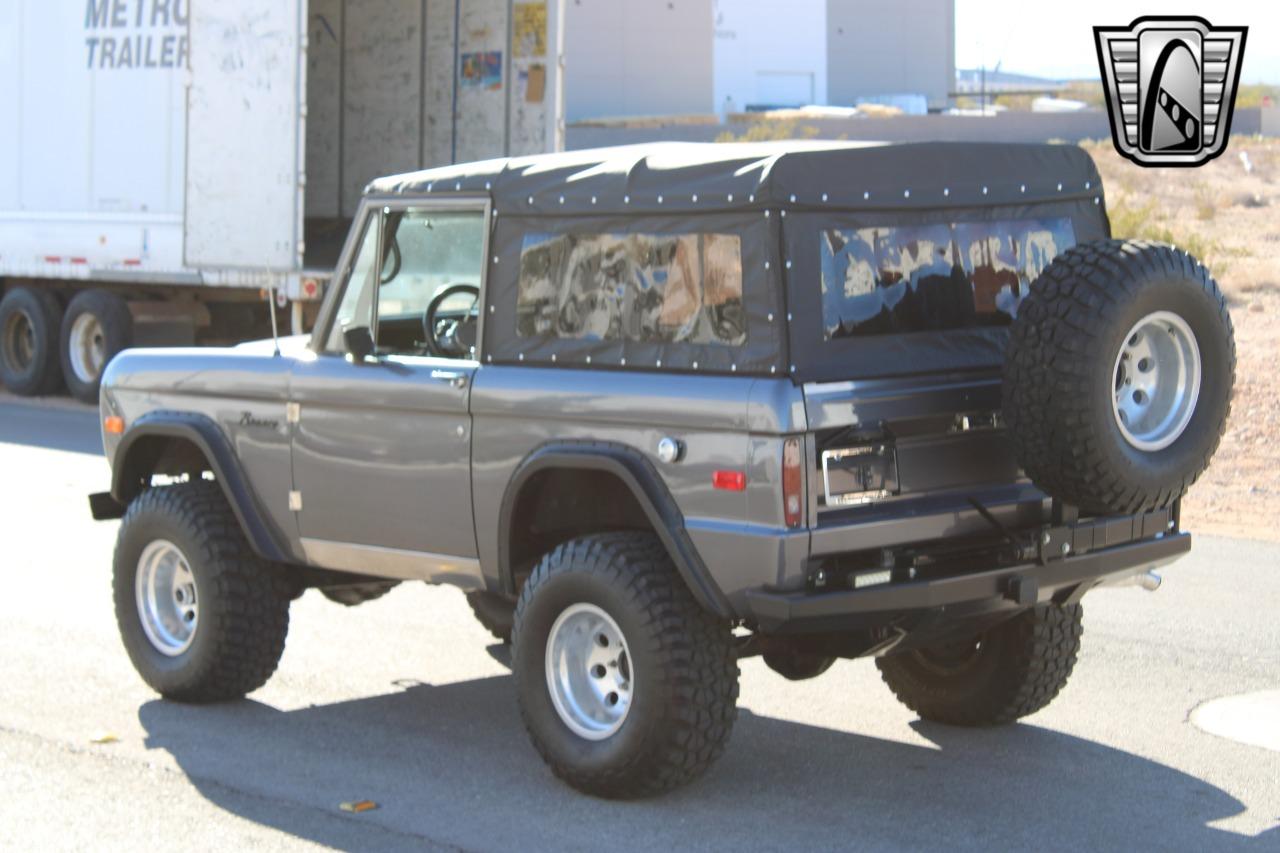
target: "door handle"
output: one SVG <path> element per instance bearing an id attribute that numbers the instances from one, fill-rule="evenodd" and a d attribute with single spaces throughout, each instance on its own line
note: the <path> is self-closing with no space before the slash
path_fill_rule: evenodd
<path id="1" fill-rule="evenodd" d="M 439 381 L 446 382 L 455 388 L 460 389 L 465 388 L 467 383 L 467 374 L 459 372 L 444 370 L 432 370 L 430 375 L 432 379 Z"/>

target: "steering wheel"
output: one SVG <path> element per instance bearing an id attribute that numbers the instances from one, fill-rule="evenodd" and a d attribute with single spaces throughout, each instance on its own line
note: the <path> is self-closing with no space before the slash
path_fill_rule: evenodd
<path id="1" fill-rule="evenodd" d="M 479 288 L 473 284 L 451 284 L 436 294 L 426 309 L 423 320 L 426 347 L 431 355 L 449 358 L 465 358 L 470 356 L 476 342 L 479 313 Z M 474 299 L 473 305 L 464 312 L 450 312 L 440 317 L 440 308 L 448 299 L 463 293 L 471 293 Z"/>

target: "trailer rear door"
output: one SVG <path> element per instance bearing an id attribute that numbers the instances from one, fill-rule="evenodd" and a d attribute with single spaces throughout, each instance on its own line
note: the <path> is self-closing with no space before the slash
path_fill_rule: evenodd
<path id="1" fill-rule="evenodd" d="M 287 271 L 301 268 L 302 229 L 302 145 L 305 138 L 302 102 L 305 91 L 304 20 L 305 0 L 274 0 L 270 4 L 249 0 L 220 0 L 206 3 L 192 3 L 189 17 L 191 78 L 188 93 L 184 256 L 187 266 Z"/>

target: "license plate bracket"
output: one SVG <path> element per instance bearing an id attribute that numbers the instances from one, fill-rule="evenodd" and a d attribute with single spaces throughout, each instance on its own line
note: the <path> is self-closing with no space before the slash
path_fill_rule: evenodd
<path id="1" fill-rule="evenodd" d="M 887 442 L 852 447 L 824 450 L 821 455 L 825 506 L 855 506 L 872 502 L 897 494 L 899 487 L 896 448 Z"/>

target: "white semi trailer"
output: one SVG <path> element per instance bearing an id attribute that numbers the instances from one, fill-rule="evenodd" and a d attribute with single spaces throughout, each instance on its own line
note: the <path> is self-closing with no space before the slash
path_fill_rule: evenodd
<path id="1" fill-rule="evenodd" d="M 375 176 L 446 163 L 560 149 L 562 142 L 562 0 L 0 0 L 0 383 L 16 394 L 48 394 L 64 385 L 78 398 L 96 402 L 99 374 L 112 354 L 128 346 L 237 340 L 269 332 L 269 293 L 296 332 L 305 328 L 329 277 L 364 184 Z"/>

